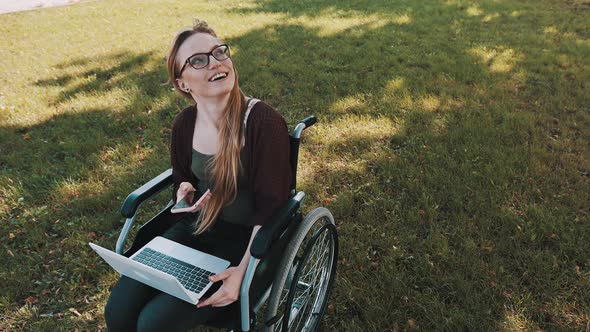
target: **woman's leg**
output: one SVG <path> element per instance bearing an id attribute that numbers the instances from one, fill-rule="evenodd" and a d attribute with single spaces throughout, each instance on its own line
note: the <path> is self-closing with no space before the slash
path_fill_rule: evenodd
<path id="1" fill-rule="evenodd" d="M 161 292 L 134 280 L 123 276 L 111 292 L 105 311 L 105 317 L 109 331 L 151 331 L 184 331 L 210 320 L 220 314 L 232 314 L 226 307 L 217 308 L 209 307 L 196 309 L 196 306 L 172 296 Z M 195 216 L 187 216 L 170 228 L 163 236 L 168 239 L 222 257 L 231 261 L 233 265 L 237 265 L 247 246 L 250 230 L 220 222 L 210 231 L 196 237 L 192 234 L 194 230 L 193 224 Z M 215 283 L 205 296 L 207 297 L 214 293 L 221 283 Z"/>
<path id="2" fill-rule="evenodd" d="M 150 331 L 186 331 L 198 325 L 203 324 L 218 315 L 223 313 L 226 307 L 208 307 L 198 308 L 194 305 L 167 294 L 165 293 L 158 293 L 149 303 L 145 305 L 139 316 L 137 323 L 137 331 L 143 332 Z"/>
<path id="3" fill-rule="evenodd" d="M 160 291 L 128 277 L 122 276 L 112 290 L 105 308 L 105 319 L 109 331 L 136 331 L 138 318 L 143 308 L 153 297 L 157 295 Z M 191 239 L 190 220 L 186 220 L 180 221 L 170 228 L 163 236 L 164 237 L 177 242 L 185 244 Z"/>
<path id="4" fill-rule="evenodd" d="M 194 305 L 164 293 L 159 293 L 145 305 L 138 318 L 138 331 L 185 331 L 207 322 L 219 316 L 227 316 L 228 322 L 236 319 L 236 307 L 210 307 L 198 308 Z M 192 235 L 194 229 L 191 218 L 186 218 L 180 222 L 173 232 L 167 233 L 165 237 L 173 235 L 177 242 L 222 257 L 231 261 L 233 265 L 237 265 L 244 253 L 248 243 L 251 228 L 233 225 L 220 221 L 210 230 L 196 236 Z M 204 299 L 210 296 L 221 286 L 220 282 L 213 285 L 205 294 Z M 181 234 L 186 236 L 181 239 Z"/>
<path id="5" fill-rule="evenodd" d="M 105 318 L 108 330 L 112 332 L 117 331 L 135 331 L 137 328 L 137 318 L 146 303 L 156 295 L 159 291 L 155 289 L 128 277 L 122 276 L 112 290 L 105 308 Z"/>
<path id="6" fill-rule="evenodd" d="M 227 260 L 231 262 L 231 266 L 237 266 L 244 255 L 249 242 L 252 231 L 252 226 L 237 225 L 228 223 L 222 220 L 217 220 L 211 229 L 204 233 L 199 235 L 198 240 L 203 248 L 201 250 L 213 255 Z"/>

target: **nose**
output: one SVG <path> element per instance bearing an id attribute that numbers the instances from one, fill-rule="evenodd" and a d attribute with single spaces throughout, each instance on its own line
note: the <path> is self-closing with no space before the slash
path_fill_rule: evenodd
<path id="1" fill-rule="evenodd" d="M 218 61 L 211 53 L 209 56 L 209 63 L 208 67 L 211 69 L 216 67 L 218 66 L 220 61 Z"/>

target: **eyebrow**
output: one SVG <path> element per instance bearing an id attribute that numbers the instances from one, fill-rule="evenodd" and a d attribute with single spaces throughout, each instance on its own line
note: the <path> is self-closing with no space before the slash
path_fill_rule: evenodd
<path id="1" fill-rule="evenodd" d="M 194 53 L 190 56 L 197 54 L 205 54 L 210 52 L 216 48 L 222 45 L 225 45 L 223 44 L 216 44 L 218 45 L 214 45 L 208 52 L 200 52 Z"/>

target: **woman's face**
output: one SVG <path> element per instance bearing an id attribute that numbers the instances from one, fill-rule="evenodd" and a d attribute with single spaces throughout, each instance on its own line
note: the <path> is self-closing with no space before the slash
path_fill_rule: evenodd
<path id="1" fill-rule="evenodd" d="M 178 80 L 179 87 L 183 90 L 190 89 L 190 93 L 194 96 L 203 98 L 220 97 L 230 93 L 233 87 L 235 79 L 235 74 L 231 58 L 220 61 L 209 54 L 208 65 L 200 69 L 196 69 L 187 63 Z M 215 37 L 205 33 L 196 33 L 187 38 L 179 48 L 176 56 L 176 60 L 179 67 L 183 66 L 188 58 L 197 53 L 209 53 L 219 46 L 223 44 Z"/>

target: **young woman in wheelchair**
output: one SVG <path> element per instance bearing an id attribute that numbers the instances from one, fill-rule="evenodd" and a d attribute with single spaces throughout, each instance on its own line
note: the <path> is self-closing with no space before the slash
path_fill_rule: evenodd
<path id="1" fill-rule="evenodd" d="M 196 306 L 123 276 L 113 288 L 105 309 L 105 318 L 110 331 L 150 330 L 157 331 L 187 330 L 223 314 L 229 304 L 237 300 L 241 283 L 250 257 L 249 246 L 259 228 L 287 199 L 292 176 L 289 161 L 289 139 L 287 126 L 280 114 L 264 102 L 246 97 L 240 90 L 237 73 L 230 56 L 230 48 L 218 39 L 214 31 L 203 21 L 196 21 L 193 27 L 182 31 L 175 37 L 167 58 L 167 67 L 170 80 L 179 93 L 190 100 L 192 105 L 182 110 L 173 121 L 170 153 L 174 184 L 173 201 L 186 198 L 190 200 L 202 196 L 209 188 L 212 192 L 193 212 L 184 213 L 178 222 L 162 236 L 169 239 L 229 260 L 232 267 L 210 278 L 215 283 L 201 302 Z"/>

